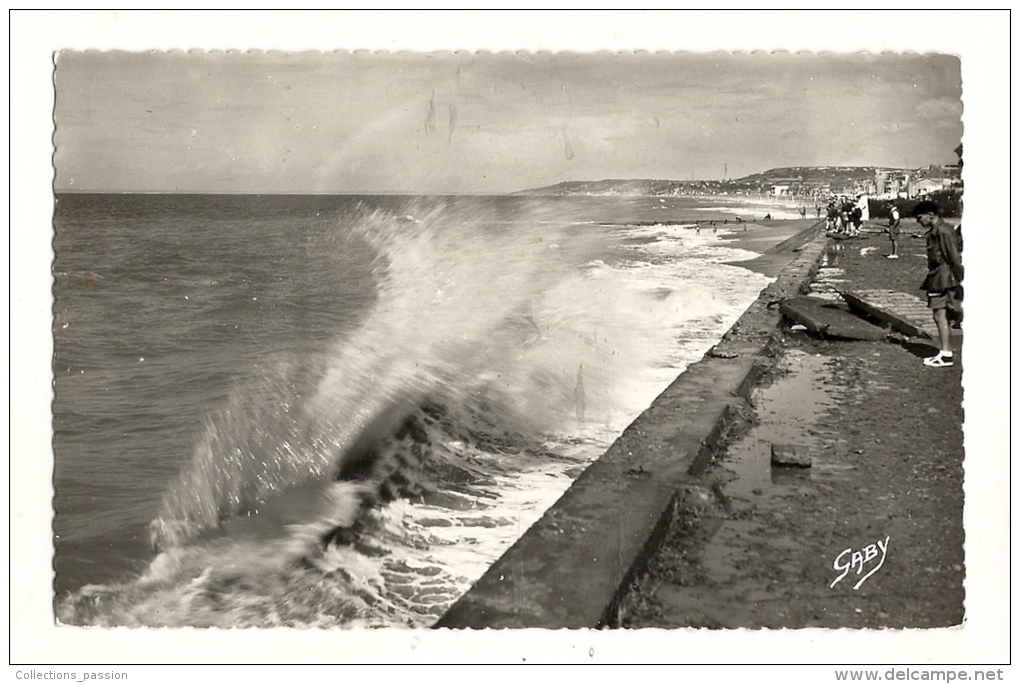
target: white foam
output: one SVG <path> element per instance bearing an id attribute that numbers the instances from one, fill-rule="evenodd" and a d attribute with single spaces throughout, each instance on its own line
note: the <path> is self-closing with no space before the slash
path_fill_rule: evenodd
<path id="1" fill-rule="evenodd" d="M 431 623 L 560 497 L 586 463 L 598 457 L 684 368 L 701 357 L 756 296 L 769 279 L 723 263 L 741 256 L 711 233 L 677 225 L 607 228 L 581 235 L 541 220 L 514 223 L 514 233 L 427 211 L 414 211 L 415 222 L 385 222 L 373 215 L 360 227 L 379 249 L 380 301 L 361 329 L 336 340 L 311 387 L 295 386 L 289 362 L 268 363 L 261 378 L 240 388 L 224 411 L 211 418 L 193 461 L 169 491 L 155 528 L 172 547 L 217 524 L 224 515 L 252 511 L 271 531 L 201 540 L 160 555 L 140 581 L 81 592 L 62 606 L 63 619 L 109 624 L 163 624 L 422 625 Z M 456 509 L 403 499 L 371 513 L 361 547 L 331 548 L 322 554 L 310 553 L 328 527 L 349 524 L 358 494 L 348 486 L 329 487 L 306 509 L 277 515 L 259 505 L 269 494 L 329 480 L 339 454 L 398 401 L 416 402 L 437 399 L 457 418 L 477 413 L 511 433 L 527 435 L 517 446 L 546 444 L 533 452 L 486 451 L 454 434 L 444 435 L 443 457 L 460 459 L 486 478 L 456 491 Z M 651 240 L 635 248 L 635 259 L 612 266 L 595 258 L 593 248 L 606 234 Z"/>

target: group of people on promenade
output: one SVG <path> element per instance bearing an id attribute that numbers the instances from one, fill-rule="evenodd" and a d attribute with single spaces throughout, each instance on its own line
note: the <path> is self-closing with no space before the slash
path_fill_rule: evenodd
<path id="1" fill-rule="evenodd" d="M 868 197 L 863 195 L 859 195 L 855 198 L 844 196 L 831 198 L 826 208 L 826 232 L 835 235 L 853 237 L 859 236 L 862 223 L 869 218 Z"/>

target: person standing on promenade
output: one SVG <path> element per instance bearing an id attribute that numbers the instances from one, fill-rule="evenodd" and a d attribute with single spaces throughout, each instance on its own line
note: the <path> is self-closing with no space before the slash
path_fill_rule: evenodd
<path id="1" fill-rule="evenodd" d="M 868 195 L 862 194 L 857 196 L 856 200 L 856 204 L 860 211 L 862 221 L 870 221 L 871 218 L 870 213 L 870 201 Z"/>
<path id="2" fill-rule="evenodd" d="M 939 352 L 934 356 L 924 359 L 924 365 L 931 367 L 953 366 L 953 353 L 950 343 L 950 327 L 949 316 L 958 317 L 962 315 L 962 308 L 957 296 L 963 277 L 963 267 L 954 231 L 938 214 L 938 209 L 935 203 L 927 200 L 919 202 L 912 212 L 912 216 L 924 228 L 928 262 L 928 273 L 920 287 L 928 294 L 928 306 L 932 311 L 939 336 Z"/>
<path id="3" fill-rule="evenodd" d="M 850 221 L 849 232 L 852 237 L 859 237 L 862 225 L 862 211 L 860 207 L 854 204 L 850 211 Z"/>
<path id="4" fill-rule="evenodd" d="M 839 214 L 839 209 L 837 208 L 835 200 L 830 200 L 826 209 L 827 215 L 826 232 L 836 232 L 838 228 Z"/>
<path id="5" fill-rule="evenodd" d="M 890 215 L 888 227 L 888 232 L 891 243 L 891 253 L 886 257 L 889 259 L 898 259 L 897 242 L 900 232 L 900 215 L 895 203 L 890 202 Z"/>
<path id="6" fill-rule="evenodd" d="M 851 230 L 850 226 L 851 216 L 851 212 L 853 208 L 853 204 L 846 196 L 842 196 L 840 201 L 839 214 L 839 233 L 845 235 L 849 235 Z"/>

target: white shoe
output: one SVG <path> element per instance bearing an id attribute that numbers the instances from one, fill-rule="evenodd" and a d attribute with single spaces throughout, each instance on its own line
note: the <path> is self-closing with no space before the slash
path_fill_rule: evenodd
<path id="1" fill-rule="evenodd" d="M 923 362 L 925 366 L 932 367 L 948 367 L 953 365 L 953 358 L 952 354 L 947 355 L 943 352 L 940 351 L 939 353 L 931 357 L 925 358 Z"/>
<path id="2" fill-rule="evenodd" d="M 890 254 L 886 256 L 889 259 L 897 259 L 899 258 L 897 254 Z"/>

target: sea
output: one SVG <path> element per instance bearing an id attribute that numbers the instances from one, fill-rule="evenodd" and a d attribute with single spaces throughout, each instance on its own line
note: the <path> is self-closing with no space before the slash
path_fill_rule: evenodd
<path id="1" fill-rule="evenodd" d="M 101 626 L 427 628 L 471 586 L 670 383 L 719 339 L 771 279 L 738 265 L 756 254 L 732 248 L 724 238 L 737 207 L 714 205 L 696 197 L 210 195 L 81 193 L 56 196 L 53 248 L 54 613 L 58 623 Z"/>

